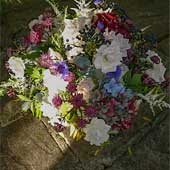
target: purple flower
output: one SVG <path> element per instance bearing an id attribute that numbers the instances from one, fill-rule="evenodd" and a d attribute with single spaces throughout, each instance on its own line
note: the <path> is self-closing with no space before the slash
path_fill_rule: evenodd
<path id="1" fill-rule="evenodd" d="M 93 106 L 88 106 L 85 110 L 85 114 L 90 117 L 94 117 L 96 115 L 97 109 Z"/>
<path id="2" fill-rule="evenodd" d="M 39 61 L 40 66 L 47 68 L 51 67 L 52 63 L 53 65 L 53 60 L 51 58 L 48 54 L 41 54 L 41 58 L 40 56 Z"/>
<path id="3" fill-rule="evenodd" d="M 159 57 L 157 56 L 152 56 L 151 59 L 152 62 L 156 64 L 160 64 L 161 61 Z"/>
<path id="4" fill-rule="evenodd" d="M 52 103 L 53 103 L 55 107 L 57 107 L 61 106 L 62 102 L 62 100 L 60 96 L 56 96 L 52 99 Z"/>
<path id="5" fill-rule="evenodd" d="M 99 30 L 103 30 L 105 26 L 104 26 L 103 22 L 99 21 L 97 25 L 97 27 Z"/>
<path id="6" fill-rule="evenodd" d="M 87 120 L 80 118 L 78 118 L 76 122 L 78 127 L 80 128 L 84 128 L 88 122 L 87 121 Z"/>
<path id="7" fill-rule="evenodd" d="M 75 83 L 69 83 L 67 87 L 67 90 L 72 93 L 76 91 L 77 89 L 77 87 Z"/>
<path id="8" fill-rule="evenodd" d="M 101 4 L 103 0 L 94 0 L 94 3 L 96 6 Z"/>
<path id="9" fill-rule="evenodd" d="M 53 64 L 51 68 L 49 69 L 53 72 L 51 73 L 57 74 L 61 74 L 63 78 L 69 74 L 69 70 L 67 65 L 65 61 L 63 61 Z"/>
<path id="10" fill-rule="evenodd" d="M 78 94 L 73 96 L 72 95 L 71 103 L 75 108 L 79 108 L 85 104 L 85 101 L 83 99 L 83 94 Z"/>
<path id="11" fill-rule="evenodd" d="M 106 76 L 111 79 L 113 78 L 118 81 L 121 75 L 122 71 L 122 70 L 120 66 L 118 66 L 117 65 L 116 70 L 115 72 L 110 72 L 106 73 Z"/>

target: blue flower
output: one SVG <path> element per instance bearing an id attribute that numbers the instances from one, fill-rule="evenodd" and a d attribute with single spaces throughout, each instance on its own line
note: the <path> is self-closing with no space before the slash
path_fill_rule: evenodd
<path id="1" fill-rule="evenodd" d="M 99 21 L 97 25 L 97 27 L 99 30 L 103 30 L 105 26 L 104 26 L 103 22 Z"/>
<path id="2" fill-rule="evenodd" d="M 104 87 L 108 93 L 111 93 L 113 97 L 117 97 L 119 93 L 120 94 L 121 94 L 125 92 L 125 88 L 122 84 L 118 82 L 114 79 L 110 79 L 112 80 L 110 82 L 105 84 Z"/>
<path id="3" fill-rule="evenodd" d="M 94 3 L 96 6 L 102 3 L 103 0 L 94 0 Z"/>
<path id="4" fill-rule="evenodd" d="M 54 64 L 52 64 L 54 65 L 50 68 L 53 73 L 56 74 L 61 74 L 63 78 L 69 74 L 69 70 L 67 65 L 65 61 L 62 61 Z"/>
<path id="5" fill-rule="evenodd" d="M 110 72 L 106 73 L 106 76 L 111 79 L 112 78 L 113 78 L 117 81 L 118 81 L 122 73 L 122 70 L 120 66 L 118 66 L 117 65 L 116 70 L 115 72 Z"/>

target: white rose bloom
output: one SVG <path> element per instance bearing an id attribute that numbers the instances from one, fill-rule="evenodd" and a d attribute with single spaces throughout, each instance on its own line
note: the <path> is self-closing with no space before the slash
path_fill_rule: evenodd
<path id="1" fill-rule="evenodd" d="M 112 72 L 116 71 L 116 66 L 121 64 L 122 57 L 127 57 L 127 50 L 131 48 L 131 45 L 129 44 L 129 40 L 124 38 L 123 35 L 120 34 L 116 35 L 113 31 L 109 33 L 109 40 L 111 40 L 111 44 L 102 45 L 97 51 L 96 55 L 94 57 L 94 64 L 96 68 L 97 69 L 101 69 L 103 73 Z"/>
<path id="2" fill-rule="evenodd" d="M 11 57 L 8 61 L 9 65 L 9 67 L 13 73 L 14 73 L 16 78 L 24 78 L 24 74 L 25 66 L 24 61 L 20 58 L 15 57 Z"/>
<path id="3" fill-rule="evenodd" d="M 111 127 L 108 125 L 106 125 L 103 119 L 93 118 L 91 121 L 91 123 L 87 125 L 84 129 L 84 131 L 86 134 L 85 140 L 90 142 L 91 145 L 95 144 L 93 145 L 99 146 L 103 143 L 107 141 L 109 138 L 109 136 L 108 131 L 109 131 Z"/>
<path id="4" fill-rule="evenodd" d="M 153 68 L 147 70 L 146 73 L 146 74 L 150 75 L 148 76 L 150 77 L 156 81 L 156 82 L 160 83 L 164 81 L 165 81 L 165 77 L 164 77 L 166 70 L 165 65 L 164 67 L 163 63 L 159 63 L 161 64 L 153 64 Z"/>
<path id="5" fill-rule="evenodd" d="M 146 53 L 149 58 L 153 56 L 160 56 L 154 51 L 150 50 L 149 49 Z"/>
<path id="6" fill-rule="evenodd" d="M 164 77 L 166 70 L 165 66 L 163 64 L 161 59 L 157 53 L 151 50 L 148 50 L 146 53 L 148 57 L 147 59 L 153 64 L 153 68 L 147 70 L 145 73 L 149 75 L 150 78 L 154 79 L 157 83 L 161 83 L 161 82 L 165 81 L 165 77 Z M 160 61 L 160 63 L 158 64 L 154 63 L 151 59 L 151 57 L 152 57 L 155 56 L 159 57 Z"/>
<path id="7" fill-rule="evenodd" d="M 44 101 L 43 101 L 41 106 L 41 110 L 42 112 L 44 117 L 49 117 L 47 118 L 51 119 L 57 115 L 59 114 L 58 110 L 52 105 L 51 104 Z"/>
<path id="8" fill-rule="evenodd" d="M 59 75 L 52 75 L 49 69 L 45 70 L 43 74 L 44 74 L 43 80 L 44 86 L 48 88 L 49 94 L 58 94 L 59 91 L 65 91 L 68 84 L 68 82 L 64 81 L 64 79 Z"/>

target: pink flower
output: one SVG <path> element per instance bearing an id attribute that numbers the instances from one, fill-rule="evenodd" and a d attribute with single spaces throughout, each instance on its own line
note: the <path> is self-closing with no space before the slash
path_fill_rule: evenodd
<path id="1" fill-rule="evenodd" d="M 67 90 L 71 93 L 75 92 L 77 89 L 77 87 L 75 83 L 69 83 L 67 87 Z"/>
<path id="2" fill-rule="evenodd" d="M 77 94 L 73 96 L 72 95 L 71 103 L 75 108 L 79 108 L 85 104 L 85 101 L 83 99 L 83 94 Z"/>
<path id="3" fill-rule="evenodd" d="M 53 23 L 53 19 L 50 17 L 45 17 L 42 22 L 43 25 L 48 28 L 51 28 Z"/>
<path id="4" fill-rule="evenodd" d="M 87 121 L 87 120 L 80 118 L 78 118 L 76 122 L 78 127 L 80 128 L 84 128 L 88 122 Z"/>
<path id="5" fill-rule="evenodd" d="M 31 31 L 29 37 L 30 42 L 36 44 L 38 44 L 41 40 L 41 33 L 39 32 Z"/>
<path id="6" fill-rule="evenodd" d="M 62 100 L 60 96 L 56 96 L 52 99 L 52 103 L 53 103 L 55 107 L 57 107 L 61 106 L 62 102 Z"/>
<path id="7" fill-rule="evenodd" d="M 85 114 L 90 117 L 94 117 L 96 115 L 97 109 L 96 107 L 92 106 L 88 106 L 85 110 Z"/>
<path id="8" fill-rule="evenodd" d="M 51 58 L 49 54 L 41 54 L 41 57 L 39 59 L 39 64 L 43 67 L 48 68 L 53 64 L 53 60 Z"/>
<path id="9" fill-rule="evenodd" d="M 70 72 L 69 71 L 68 76 L 67 74 L 64 78 L 65 81 L 69 82 L 73 82 L 76 78 L 74 73 Z"/>

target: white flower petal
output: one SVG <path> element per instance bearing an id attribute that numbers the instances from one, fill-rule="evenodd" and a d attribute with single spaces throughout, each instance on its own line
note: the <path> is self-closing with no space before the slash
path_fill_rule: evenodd
<path id="1" fill-rule="evenodd" d="M 9 67 L 13 73 L 14 73 L 16 78 L 24 78 L 24 74 L 25 66 L 24 61 L 20 58 L 15 57 L 11 57 L 8 61 Z"/>
<path id="2" fill-rule="evenodd" d="M 91 145 L 95 144 L 93 145 L 99 146 L 103 143 L 107 141 L 109 138 L 109 136 L 108 131 L 109 131 L 111 127 L 108 125 L 106 125 L 103 119 L 93 118 L 91 121 L 91 123 L 87 125 L 84 129 L 84 131 L 86 134 L 85 140 L 90 142 Z"/>

